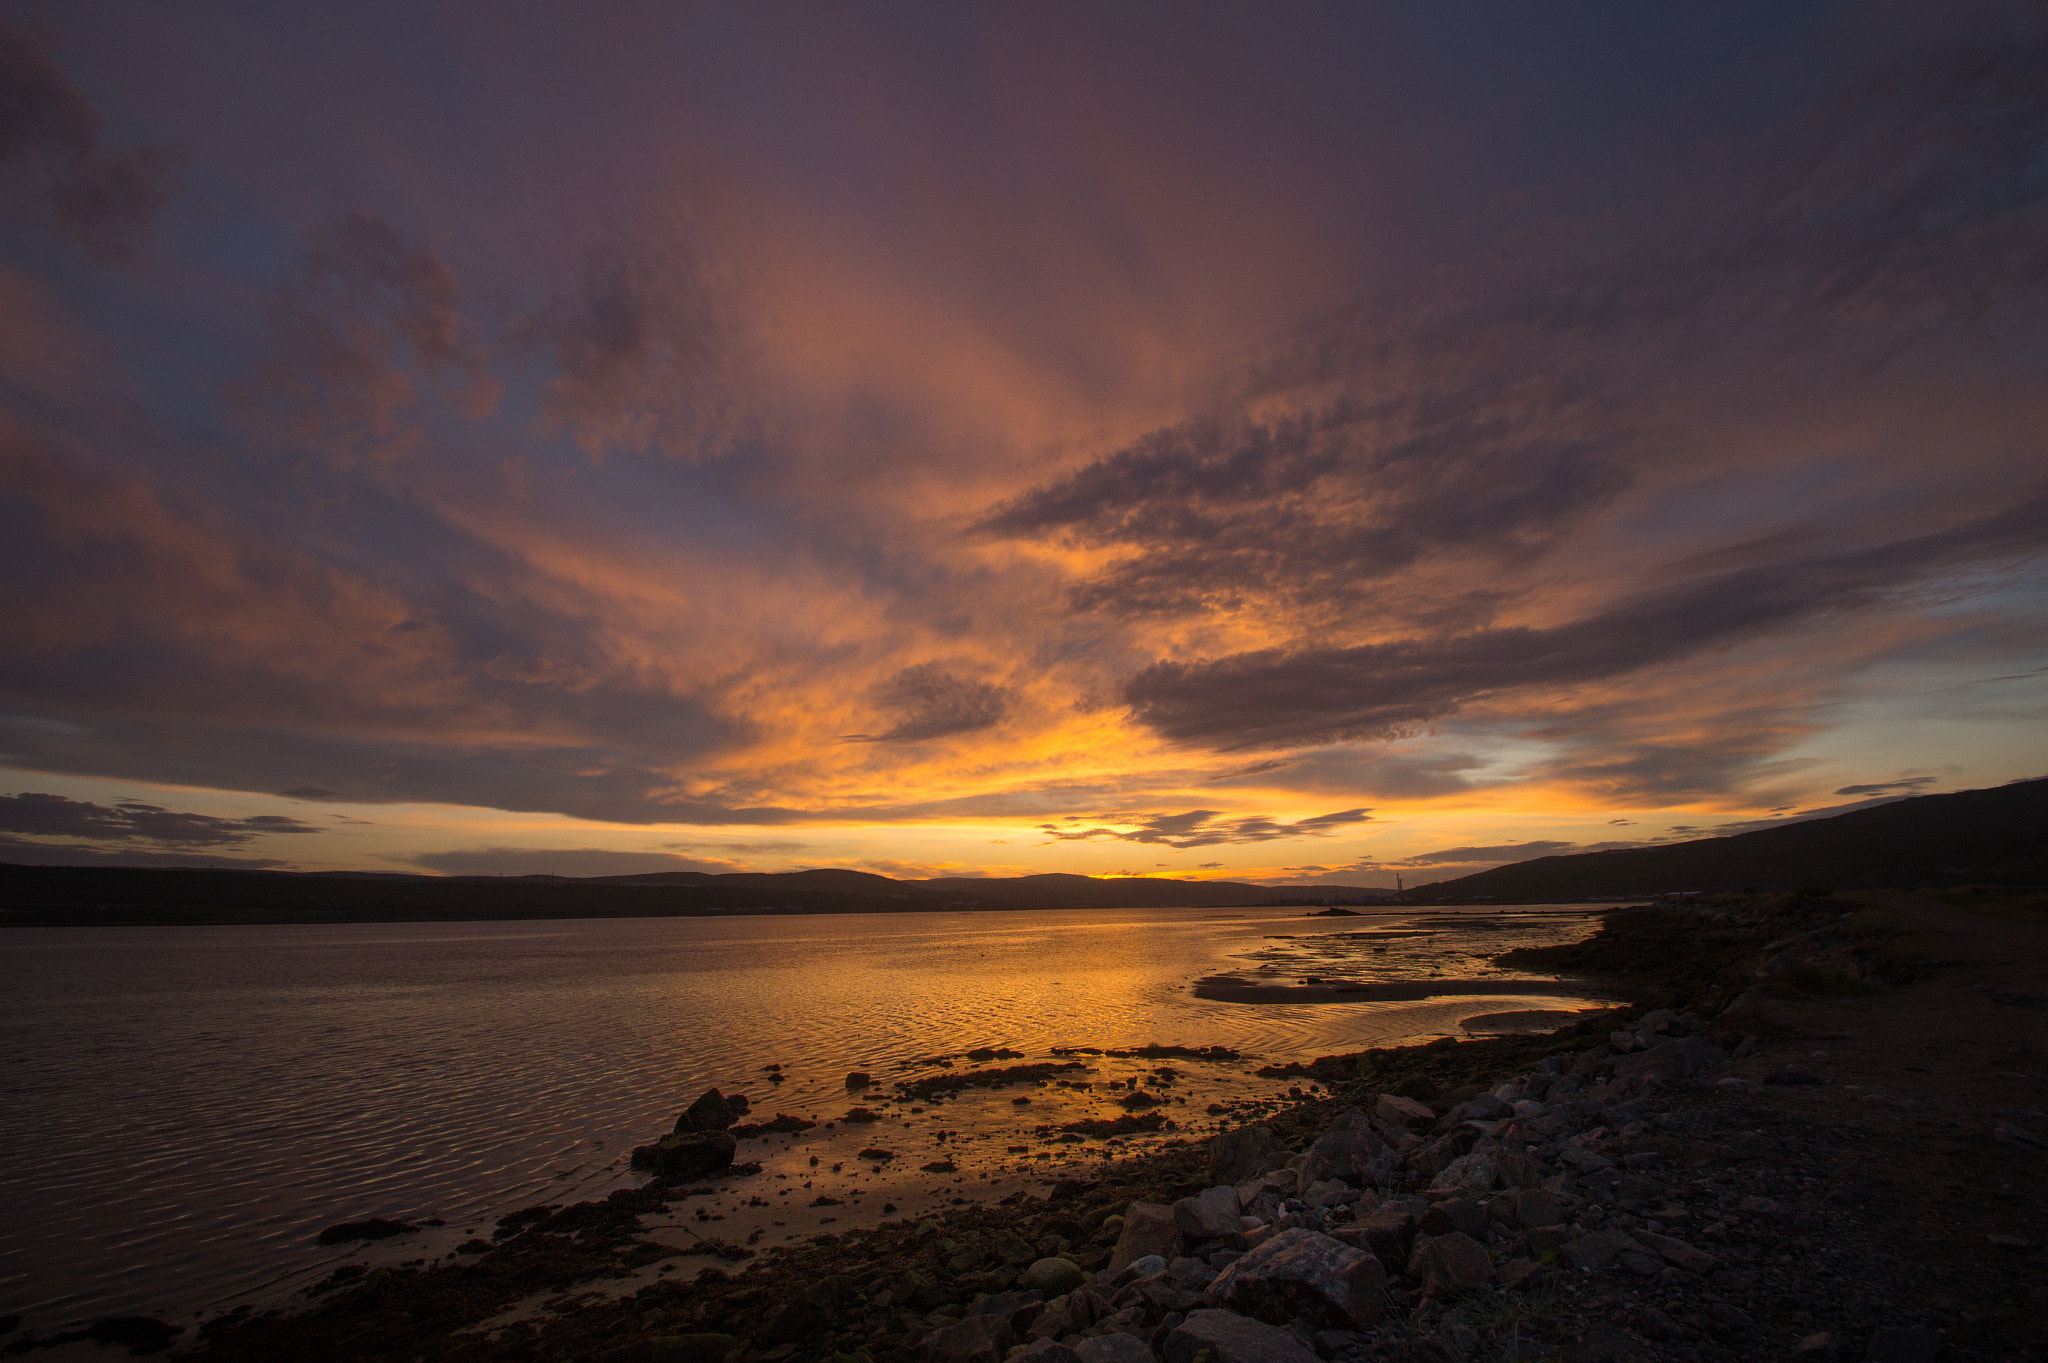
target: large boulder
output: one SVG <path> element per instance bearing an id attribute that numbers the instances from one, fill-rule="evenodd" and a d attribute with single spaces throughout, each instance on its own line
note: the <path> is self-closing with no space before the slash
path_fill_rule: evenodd
<path id="1" fill-rule="evenodd" d="M 1377 1257 L 1313 1230 L 1298 1228 L 1285 1230 L 1225 1267 L 1208 1288 L 1208 1301 L 1278 1325 L 1305 1314 L 1341 1328 L 1364 1328 L 1379 1318 L 1386 1273 Z"/>
<path id="2" fill-rule="evenodd" d="M 742 1095 L 724 1096 L 716 1087 L 708 1090 L 678 1115 L 673 1130 L 677 1134 L 725 1131 L 750 1109 L 749 1100 Z"/>
<path id="3" fill-rule="evenodd" d="M 1427 1296 L 1442 1299 L 1482 1290 L 1494 1280 L 1492 1259 L 1483 1245 L 1460 1231 L 1444 1235 L 1418 1239 L 1408 1269 L 1409 1275 L 1422 1281 Z"/>
<path id="4" fill-rule="evenodd" d="M 650 1170 L 658 1177 L 673 1180 L 686 1180 L 704 1177 L 723 1171 L 732 1165 L 736 1147 L 735 1138 L 723 1131 L 670 1134 L 653 1145 L 635 1148 L 631 1158 L 631 1167 Z"/>
<path id="5" fill-rule="evenodd" d="M 1459 1124 L 1431 1143 L 1411 1152 L 1407 1157 L 1407 1163 L 1417 1174 L 1425 1178 L 1434 1178 L 1438 1173 L 1471 1150 L 1479 1138 L 1479 1132 L 1470 1126 Z"/>
<path id="6" fill-rule="evenodd" d="M 1210 1139 L 1209 1146 L 1209 1181 L 1212 1185 L 1245 1183 L 1273 1169 L 1284 1167 L 1291 1158 L 1291 1153 L 1269 1126 L 1260 1124 L 1220 1133 Z"/>
<path id="7" fill-rule="evenodd" d="M 933 1332 L 925 1339 L 925 1354 L 930 1363 L 1002 1363 L 1005 1355 L 1013 1343 L 1013 1333 L 1008 1319 L 1000 1315 L 974 1315 Z"/>
<path id="8" fill-rule="evenodd" d="M 1070 1260 L 1060 1257 L 1043 1257 L 1032 1262 L 1017 1279 L 1017 1288 L 1042 1292 L 1048 1298 L 1060 1297 L 1086 1282 L 1088 1274 Z"/>
<path id="9" fill-rule="evenodd" d="M 1191 1245 L 1225 1238 L 1240 1232 L 1241 1209 L 1237 1190 L 1234 1186 L 1224 1185 L 1210 1188 L 1199 1194 L 1181 1199 L 1173 1205 L 1176 1226 L 1184 1241 Z"/>
<path id="10" fill-rule="evenodd" d="M 1149 1256 L 1173 1258 L 1178 1232 L 1174 1208 L 1164 1204 L 1132 1202 L 1126 1212 L 1122 1231 L 1108 1266 L 1108 1272 L 1118 1273 L 1136 1261 Z"/>
<path id="11" fill-rule="evenodd" d="M 1290 1333 L 1223 1309 L 1203 1309 L 1190 1312 L 1184 1321 L 1167 1335 L 1162 1351 L 1166 1363 L 1296 1363 L 1318 1363 L 1317 1356 Z"/>
<path id="12" fill-rule="evenodd" d="M 1307 1151 L 1300 1167 L 1300 1183 L 1303 1188 L 1333 1177 L 1355 1187 L 1383 1186 L 1395 1182 L 1402 1158 L 1373 1128 L 1363 1113 L 1354 1108 L 1339 1116 Z"/>

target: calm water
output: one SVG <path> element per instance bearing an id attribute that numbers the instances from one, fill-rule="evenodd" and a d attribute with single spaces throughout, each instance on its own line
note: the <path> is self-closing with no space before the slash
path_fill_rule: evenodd
<path id="1" fill-rule="evenodd" d="M 45 1328 L 132 1310 L 188 1318 L 303 1279 L 337 1257 L 312 1242 L 321 1226 L 369 1215 L 448 1219 L 451 1234 L 520 1206 L 590 1195 L 629 1180 L 624 1156 L 668 1127 L 678 1106 L 711 1084 L 750 1093 L 760 1109 L 831 1117 L 846 1108 L 845 1073 L 870 1069 L 883 1090 L 931 1056 L 1004 1045 L 1041 1060 L 1052 1046 L 1225 1045 L 1248 1053 L 1241 1066 L 1195 1066 L 1196 1104 L 1275 1090 L 1256 1065 L 1456 1032 L 1459 1019 L 1500 1010 L 1591 1005 L 1563 988 L 1558 1002 L 1511 993 L 1403 1003 L 1264 1005 L 1198 1001 L 1188 986 L 1217 970 L 1388 978 L 1487 974 L 1480 958 L 1518 944 L 1577 939 L 1590 929 L 1583 913 L 1515 916 L 1504 927 L 1425 917 L 1305 919 L 1297 909 L 1088 911 L 303 927 L 20 929 L 0 936 L 0 1307 Z M 994 1094 L 949 1105 L 943 1120 L 959 1130 L 1116 1112 L 1104 1095 L 1057 1090 L 1025 1110 Z M 792 1162 L 786 1144 L 742 1156 Z M 771 1089 L 761 1071 L 781 1063 L 788 1080 Z"/>

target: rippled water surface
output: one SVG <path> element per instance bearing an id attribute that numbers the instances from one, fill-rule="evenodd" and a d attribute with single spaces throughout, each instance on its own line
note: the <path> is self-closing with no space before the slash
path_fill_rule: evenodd
<path id="1" fill-rule="evenodd" d="M 1578 939 L 1590 929 L 1585 913 L 1304 919 L 1301 909 L 1186 909 L 332 926 L 18 929 L 0 935 L 0 1312 L 22 1311 L 42 1327 L 118 1313 L 214 1310 L 333 1259 L 312 1242 L 321 1226 L 370 1215 L 473 1224 L 534 1201 L 586 1196 L 624 1181 L 627 1151 L 667 1129 L 679 1105 L 710 1085 L 751 1093 L 759 1110 L 830 1116 L 846 1109 L 845 1073 L 872 1070 L 884 1098 L 893 1080 L 937 1071 L 916 1062 L 986 1044 L 1044 1059 L 1052 1046 L 1223 1045 L 1247 1053 L 1241 1065 L 1188 1067 L 1184 1129 L 1207 1101 L 1275 1091 L 1256 1066 L 1457 1032 L 1460 1019 L 1507 1010 L 1588 1007 L 1595 1001 L 1559 986 L 1555 1001 L 1510 991 L 1404 1002 L 1234 1003 L 1194 998 L 1192 982 L 1225 970 L 1252 978 L 1501 978 L 1482 959 L 1514 945 Z M 1116 1112 L 1106 1093 L 1044 1089 L 1028 1110 L 999 1093 L 948 1106 L 947 1125 L 968 1132 Z M 773 1166 L 787 1145 L 743 1154 Z M 785 1083 L 765 1082 L 768 1064 L 784 1065 Z M 1107 1081 L 1118 1062 L 1092 1061 Z"/>

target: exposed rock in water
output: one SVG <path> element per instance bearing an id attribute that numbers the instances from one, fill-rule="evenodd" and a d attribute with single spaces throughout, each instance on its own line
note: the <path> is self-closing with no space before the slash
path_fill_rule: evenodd
<path id="1" fill-rule="evenodd" d="M 631 1163 L 634 1168 L 651 1170 L 658 1177 L 676 1180 L 687 1180 L 722 1171 L 732 1166 L 736 1145 L 733 1133 L 722 1131 L 671 1134 L 653 1145 L 638 1147 L 633 1151 Z"/>
<path id="2" fill-rule="evenodd" d="M 337 1224 L 323 1229 L 318 1236 L 318 1244 L 329 1246 L 358 1241 L 375 1241 L 415 1232 L 419 1229 L 416 1225 L 382 1218 L 372 1218 L 361 1221 Z"/>
<path id="3" fill-rule="evenodd" d="M 728 1128 L 750 1109 L 750 1101 L 743 1095 L 723 1096 L 716 1087 L 705 1092 L 677 1117 L 673 1130 L 675 1134 L 722 1131 Z"/>

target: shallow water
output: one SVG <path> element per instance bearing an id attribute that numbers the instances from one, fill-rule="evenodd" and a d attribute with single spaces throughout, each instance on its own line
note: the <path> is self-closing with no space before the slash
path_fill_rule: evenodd
<path id="1" fill-rule="evenodd" d="M 1483 958 L 1511 946 L 1584 937 L 1587 912 L 1304 919 L 1302 909 L 1181 909 L 319 926 L 13 929 L 0 941 L 0 1313 L 20 1311 L 42 1329 L 131 1311 L 189 1318 L 307 1278 L 346 1253 L 314 1245 L 320 1227 L 357 1217 L 446 1218 L 450 1237 L 533 1201 L 567 1201 L 625 1183 L 629 1149 L 667 1130 L 678 1107 L 712 1084 L 753 1097 L 758 1115 L 843 1116 L 849 1070 L 875 1074 L 871 1105 L 886 1106 L 892 1082 L 946 1071 L 914 1062 L 1002 1045 L 1043 1061 L 1053 1046 L 1226 1045 L 1246 1055 L 1230 1065 L 1179 1062 L 1170 1113 L 1184 1135 L 1208 1129 L 1205 1105 L 1276 1093 L 1257 1065 L 1457 1033 L 1460 1019 L 1515 1010 L 1595 1006 L 1591 996 L 1560 985 L 1556 1000 L 1512 993 L 1398 1002 L 1251 1005 L 1193 998 L 1193 981 L 1226 970 L 1252 977 L 1487 978 Z M 884 1171 L 847 1173 L 877 1198 L 910 1177 L 943 1121 L 964 1192 L 1007 1169 L 1050 1170 L 1103 1148 L 1013 1149 L 1036 1126 L 1119 1112 L 1106 1086 L 1159 1063 L 1083 1056 L 1092 1087 L 974 1093 L 930 1113 L 889 1106 L 890 1122 L 741 1146 L 774 1177 L 808 1178 L 808 1151 L 837 1162 L 884 1130 L 907 1157 Z M 818 1229 L 790 1205 L 778 1208 L 777 1235 Z"/>

